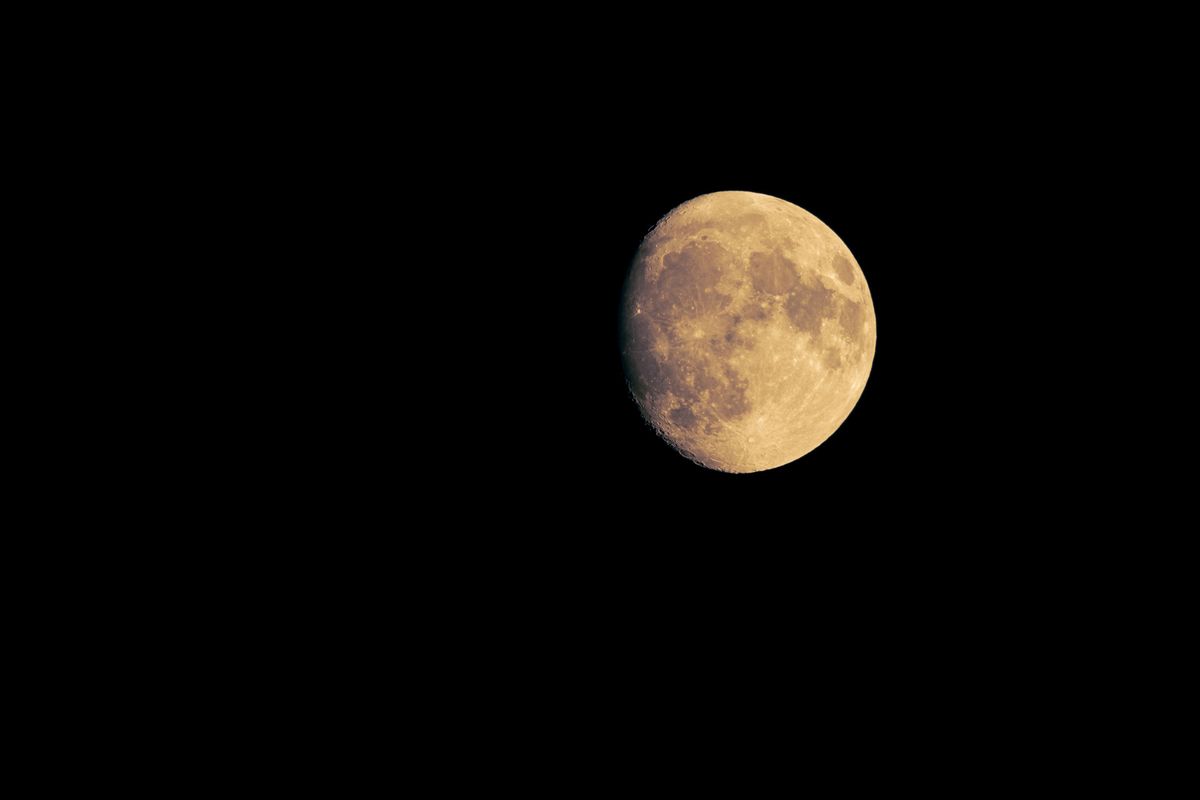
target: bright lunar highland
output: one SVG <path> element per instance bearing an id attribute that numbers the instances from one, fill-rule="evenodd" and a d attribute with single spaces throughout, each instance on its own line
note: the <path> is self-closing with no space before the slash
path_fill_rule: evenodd
<path id="1" fill-rule="evenodd" d="M 622 308 L 622 346 L 629 387 L 646 420 L 678 451 L 705 467 L 736 473 L 762 471 L 789 463 L 816 448 L 845 421 L 864 390 L 875 352 L 877 320 L 864 274 L 848 248 L 832 230 L 809 212 L 773 196 L 732 190 L 704 195 L 676 207 L 647 235 L 638 250 L 626 284 Z"/>

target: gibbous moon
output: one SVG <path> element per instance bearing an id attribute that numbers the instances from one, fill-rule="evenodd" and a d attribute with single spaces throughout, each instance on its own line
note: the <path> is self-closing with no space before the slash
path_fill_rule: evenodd
<path id="1" fill-rule="evenodd" d="M 786 464 L 815 449 L 845 421 L 861 395 L 870 372 L 876 346 L 876 320 L 869 289 L 858 263 L 840 238 L 815 216 L 788 202 L 763 194 L 732 191 L 703 195 L 682 204 L 665 216 L 640 244 L 626 284 L 622 310 L 622 347 L 629 387 L 646 420 L 681 453 L 707 468 L 736 473 L 762 471 Z"/>

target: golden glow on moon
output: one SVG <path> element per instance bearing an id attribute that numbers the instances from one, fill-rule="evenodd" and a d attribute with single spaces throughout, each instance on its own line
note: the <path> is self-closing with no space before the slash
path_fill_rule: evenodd
<path id="1" fill-rule="evenodd" d="M 871 369 L 876 343 L 875 313 L 864 275 L 850 251 L 831 229 L 805 210 L 774 197 L 748 192 L 720 192 L 697 197 L 670 211 L 644 239 L 634 259 L 623 302 L 623 351 L 630 388 L 644 416 L 675 449 L 708 468 L 740 473 L 770 469 L 791 462 L 816 448 L 843 423 L 860 397 Z"/>

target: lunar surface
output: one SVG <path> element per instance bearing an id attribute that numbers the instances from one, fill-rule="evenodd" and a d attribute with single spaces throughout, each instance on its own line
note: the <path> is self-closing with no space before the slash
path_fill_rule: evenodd
<path id="1" fill-rule="evenodd" d="M 875 312 L 865 277 L 850 250 L 829 227 L 807 211 L 778 198 L 749 192 L 720 192 L 697 197 L 670 211 L 645 238 L 636 255 L 625 289 L 622 311 L 622 347 L 630 389 L 644 416 L 663 438 L 684 455 L 708 468 L 738 473 L 766 470 L 791 462 L 816 448 L 846 420 L 862 393 L 872 365 L 876 342 Z"/>

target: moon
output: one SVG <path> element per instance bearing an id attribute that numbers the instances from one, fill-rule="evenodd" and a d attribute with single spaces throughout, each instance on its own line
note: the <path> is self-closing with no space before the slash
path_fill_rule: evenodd
<path id="1" fill-rule="evenodd" d="M 773 469 L 806 455 L 833 434 L 850 414 L 862 394 L 872 366 L 876 343 L 876 316 L 866 278 L 850 250 L 830 228 L 806 210 L 773 196 L 743 191 L 725 191 L 699 196 L 673 209 L 643 238 L 625 285 L 621 313 L 621 344 L 628 386 L 644 417 L 669 444 L 700 465 L 725 472 L 745 473 Z"/>

